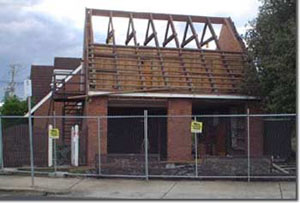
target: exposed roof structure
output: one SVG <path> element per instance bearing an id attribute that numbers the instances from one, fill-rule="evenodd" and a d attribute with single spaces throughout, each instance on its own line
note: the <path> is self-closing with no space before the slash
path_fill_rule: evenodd
<path id="1" fill-rule="evenodd" d="M 209 94 L 218 95 L 223 94 L 240 95 L 241 85 L 245 77 L 244 72 L 246 65 L 246 60 L 245 47 L 234 26 L 230 18 L 179 15 L 114 11 L 87 9 L 86 16 L 84 37 L 84 57 L 87 92 L 135 93 L 142 92 L 151 93 L 155 92 L 189 94 Z M 106 43 L 96 43 L 94 39 L 93 20 L 97 16 L 108 17 L 108 27 L 106 37 Z M 126 38 L 122 44 L 117 43 L 115 33 L 118 28 L 114 27 L 114 18 L 128 18 L 128 28 Z M 135 19 L 146 20 L 147 26 L 145 38 L 141 46 L 137 39 L 137 33 L 140 30 L 135 30 Z M 166 26 L 164 30 L 156 30 L 155 24 L 157 21 L 164 22 Z M 158 32 L 163 32 L 165 37 L 162 43 L 159 42 L 158 36 Z M 221 25 L 220 34 L 216 34 L 215 24 Z M 183 23 L 185 29 L 177 29 L 176 23 Z M 187 46 L 192 43 L 197 44 L 193 49 Z M 182 32 L 183 40 L 179 40 L 179 32 Z M 176 46 L 169 46 L 171 41 Z M 196 29 L 202 26 L 201 32 Z M 213 49 L 207 48 L 208 43 Z"/>

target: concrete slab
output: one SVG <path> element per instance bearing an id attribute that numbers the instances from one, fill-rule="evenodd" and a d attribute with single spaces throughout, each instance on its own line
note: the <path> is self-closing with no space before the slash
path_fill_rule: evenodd
<path id="1" fill-rule="evenodd" d="M 80 182 L 81 181 L 85 179 L 83 178 L 64 178 L 46 177 L 36 177 L 35 180 L 35 187 L 41 189 L 51 189 L 53 193 L 54 192 L 59 193 L 64 193 L 69 192 L 69 191 L 72 187 Z"/>
<path id="2" fill-rule="evenodd" d="M 80 178 L 64 178 L 42 177 L 35 177 L 35 187 L 31 188 L 31 176 L 26 176 L 0 175 L 0 191 L 19 191 L 30 192 L 34 191 L 45 192 L 45 194 L 50 194 L 54 197 L 74 198 L 83 199 L 81 198 L 91 199 L 296 199 L 296 182 L 254 182 L 232 181 L 218 181 L 166 180 L 151 180 L 147 181 L 143 180 L 121 179 L 112 179 Z"/>
<path id="3" fill-rule="evenodd" d="M 68 192 L 71 187 L 77 183 L 83 179 L 75 178 L 65 178 L 43 177 L 35 177 L 34 180 L 34 188 L 31 187 L 31 177 L 29 176 L 14 176 L 8 175 L 10 176 L 1 175 L 0 178 L 0 189 L 21 190 L 33 190 L 46 191 L 54 193 L 64 193 Z"/>
<path id="4" fill-rule="evenodd" d="M 12 187 L 21 188 L 27 188 L 31 186 L 31 181 L 30 177 L 26 176 L 15 176 L 5 175 L 1 175 L 0 178 L 0 188 Z"/>
<path id="5" fill-rule="evenodd" d="M 198 181 L 200 182 L 192 181 L 178 181 L 174 188 L 163 198 L 168 199 L 281 199 L 281 195 L 280 190 L 277 184 L 273 182 L 249 182 L 251 183 L 245 182 L 223 181 Z"/>
<path id="6" fill-rule="evenodd" d="M 83 195 L 88 196 L 94 198 L 107 198 L 140 199 L 159 199 L 171 188 L 175 181 L 159 181 L 153 180 L 149 181 L 141 180 L 104 179 L 97 180 L 93 179 L 86 179 L 78 184 L 72 188 L 72 194 L 80 196 Z M 86 188 L 90 188 L 87 192 Z"/>
<path id="7" fill-rule="evenodd" d="M 279 182 L 280 188 L 281 186 L 282 195 L 283 199 L 293 199 L 295 200 L 297 195 L 296 194 L 296 188 L 297 190 L 296 182 Z"/>

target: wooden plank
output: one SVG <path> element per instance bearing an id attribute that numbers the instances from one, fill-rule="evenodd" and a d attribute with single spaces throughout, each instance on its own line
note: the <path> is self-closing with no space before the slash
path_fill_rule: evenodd
<path id="1" fill-rule="evenodd" d="M 223 61 L 230 62 L 235 62 L 235 63 L 239 62 L 243 63 L 247 61 L 242 60 L 238 61 L 238 60 L 229 59 L 229 60 L 225 57 L 223 60 L 218 57 L 206 57 L 206 59 L 211 60 L 217 60 L 221 63 L 223 64 L 222 60 Z M 92 53 L 90 53 L 94 55 L 94 58 L 91 57 L 90 59 L 96 59 L 94 60 L 100 59 L 102 60 L 106 58 L 108 60 L 113 60 L 114 54 L 112 55 L 113 57 L 105 55 L 95 55 Z M 135 55 L 131 55 L 130 54 L 130 58 L 120 54 L 118 55 L 121 61 L 137 61 L 139 60 L 135 58 L 131 58 Z M 179 59 L 178 56 L 174 57 L 168 57 L 163 55 L 162 57 L 165 59 L 166 59 L 171 63 L 177 64 Z M 149 56 L 141 54 L 140 53 L 141 58 L 142 56 L 144 60 L 148 60 L 159 59 L 159 57 L 157 56 Z M 192 59 L 196 59 L 199 57 L 188 57 L 182 56 L 182 58 L 187 60 L 189 59 L 194 60 Z M 194 64 L 203 65 L 203 62 L 189 62 L 189 64 Z M 168 59 L 173 59 L 173 61 L 172 61 Z M 240 66 L 242 66 L 241 64 Z"/>
<path id="2" fill-rule="evenodd" d="M 219 52 L 196 52 L 183 50 L 181 56 L 179 49 L 171 50 L 162 50 L 158 47 L 150 49 L 132 47 L 124 47 L 116 46 L 118 53 L 112 53 L 114 47 L 98 46 L 91 50 L 95 50 L 93 73 L 89 73 L 95 80 L 90 82 L 94 89 L 105 88 L 110 91 L 114 91 L 113 87 L 116 85 L 115 76 L 118 76 L 121 85 L 123 90 L 139 90 L 137 89 L 147 90 L 152 89 L 157 87 L 162 88 L 162 87 L 169 88 L 169 91 L 173 91 L 178 87 L 184 87 L 184 88 L 177 91 L 184 92 L 192 91 L 186 87 L 195 86 L 195 92 L 200 93 L 199 87 L 204 88 L 206 93 L 212 93 L 211 81 L 214 80 L 214 84 L 220 93 L 232 93 L 240 88 L 233 88 L 233 85 L 238 85 L 243 80 L 243 54 L 239 53 L 226 53 L 226 60 L 230 66 L 225 68 Z M 235 78 L 229 77 L 227 71 L 229 68 L 236 77 Z M 198 53 L 203 53 L 204 62 Z M 117 64 L 112 63 L 117 55 Z M 169 87 L 166 87 L 165 80 L 167 79 Z M 162 66 L 160 58 L 163 60 L 163 68 Z M 118 69 L 113 69 L 116 64 Z M 144 77 L 143 81 L 140 76 Z M 172 28 L 171 23 L 169 28 Z M 213 69 L 213 72 L 208 71 Z M 204 69 L 205 67 L 210 69 Z"/>
<path id="3" fill-rule="evenodd" d="M 92 9 L 87 9 L 91 11 L 92 15 L 97 16 L 105 16 L 109 17 L 111 12 L 114 18 L 115 17 L 123 17 L 128 18 L 128 13 L 132 13 L 133 17 L 133 18 L 142 19 L 149 19 L 149 15 L 151 14 L 153 19 L 156 20 L 168 20 L 170 14 L 158 13 L 154 13 L 136 12 L 131 12 L 114 10 L 110 10 Z M 224 24 L 224 20 L 228 18 L 216 17 L 209 17 L 210 21 L 215 24 Z M 193 20 L 194 22 L 205 23 L 206 21 L 207 16 L 190 16 Z M 187 15 L 184 15 L 172 14 L 174 21 L 181 21 L 185 22 L 187 18 Z"/>
<path id="4" fill-rule="evenodd" d="M 216 44 L 217 49 L 220 50 L 220 47 L 217 36 L 216 35 L 210 19 L 210 18 L 207 17 L 207 22 L 208 28 L 209 28 L 212 35 Z"/>

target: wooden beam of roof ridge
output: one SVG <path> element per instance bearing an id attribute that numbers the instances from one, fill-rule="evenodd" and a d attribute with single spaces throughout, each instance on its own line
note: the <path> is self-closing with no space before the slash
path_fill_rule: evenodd
<path id="1" fill-rule="evenodd" d="M 152 14 L 152 20 L 168 20 L 170 19 L 170 15 L 172 16 L 173 21 L 181 21 L 186 22 L 190 16 L 193 22 L 200 23 L 205 23 L 207 22 L 207 18 L 209 18 L 210 22 L 214 24 L 224 24 L 227 18 L 221 17 L 198 16 L 191 15 L 168 14 L 160 13 L 135 12 L 124 11 L 112 10 L 92 9 L 87 8 L 87 10 L 90 10 L 93 16 L 105 16 L 109 17 L 111 13 L 113 18 L 114 17 L 120 17 L 129 18 L 130 14 L 132 14 L 132 17 L 138 19 L 149 19 Z"/>

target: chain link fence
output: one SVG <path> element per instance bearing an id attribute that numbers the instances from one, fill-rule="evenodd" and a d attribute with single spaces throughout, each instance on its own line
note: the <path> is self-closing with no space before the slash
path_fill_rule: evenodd
<path id="1" fill-rule="evenodd" d="M 0 121 L 0 166 L 2 171 L 10 171 L 18 173 L 30 173 L 32 168 L 35 174 L 82 176 L 152 178 L 181 178 L 204 179 L 241 179 L 250 181 L 260 179 L 296 179 L 296 156 L 297 152 L 296 135 L 296 114 L 271 114 L 201 115 L 180 115 L 176 116 L 158 115 L 148 115 L 146 110 L 144 115 L 98 116 L 32 116 L 32 143 L 29 138 L 29 118 L 17 116 L 1 116 Z M 191 121 L 201 122 L 202 126 L 201 133 L 191 133 Z M 51 138 L 53 129 L 58 129 L 60 135 L 57 139 Z M 30 146 L 32 146 L 34 168 L 31 167 Z"/>

